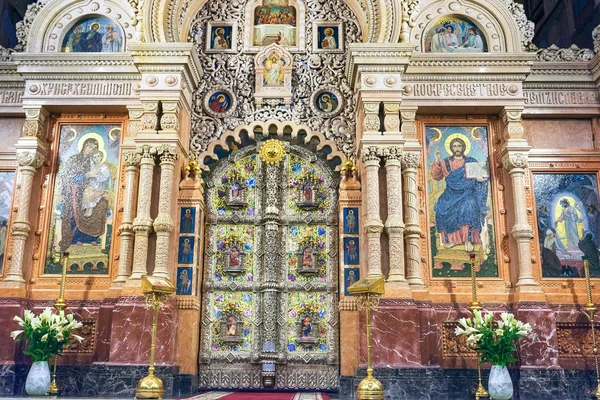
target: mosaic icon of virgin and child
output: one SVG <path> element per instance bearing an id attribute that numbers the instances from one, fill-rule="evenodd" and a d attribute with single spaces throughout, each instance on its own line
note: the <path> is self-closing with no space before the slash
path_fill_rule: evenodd
<path id="1" fill-rule="evenodd" d="M 101 244 L 101 237 L 105 234 L 113 196 L 113 181 L 116 177 L 116 167 L 106 161 L 108 155 L 104 145 L 104 139 L 97 133 L 88 133 L 81 138 L 77 147 L 79 152 L 68 157 L 66 161 L 61 163 L 58 177 L 60 188 L 60 206 L 62 217 L 59 246 L 61 252 L 67 251 L 70 246 L 97 245 Z"/>
<path id="2" fill-rule="evenodd" d="M 467 252 L 473 251 L 475 245 L 488 245 L 486 238 L 487 234 L 486 216 L 488 211 L 489 181 L 489 175 L 487 164 L 467 155 L 471 149 L 471 142 L 464 134 L 454 133 L 445 140 L 446 148 L 450 155 L 442 160 L 439 146 L 434 152 L 435 159 L 431 165 L 431 178 L 435 181 L 445 183 L 445 187 L 433 208 L 435 215 L 435 225 L 441 245 L 446 248 L 452 248 L 461 244 Z"/>

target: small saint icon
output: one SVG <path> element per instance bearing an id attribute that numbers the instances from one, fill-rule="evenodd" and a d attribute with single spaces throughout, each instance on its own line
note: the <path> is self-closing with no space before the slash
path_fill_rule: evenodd
<path id="1" fill-rule="evenodd" d="M 312 322 L 311 317 L 307 316 L 303 319 L 302 326 L 302 338 L 312 338 Z"/>
<path id="2" fill-rule="evenodd" d="M 227 337 L 231 337 L 238 336 L 237 333 L 237 322 L 234 316 L 229 316 L 228 321 L 226 325 L 226 331 L 225 333 Z"/>

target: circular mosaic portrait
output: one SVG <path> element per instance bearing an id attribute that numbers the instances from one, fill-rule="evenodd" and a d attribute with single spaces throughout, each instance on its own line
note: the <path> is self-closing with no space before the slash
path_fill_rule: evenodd
<path id="1" fill-rule="evenodd" d="M 231 93 L 231 92 L 224 88 L 216 88 L 206 94 L 204 101 L 204 110 L 210 115 L 221 118 L 230 115 L 235 111 L 236 103 L 236 99 Z"/>
<path id="2" fill-rule="evenodd" d="M 314 93 L 311 100 L 311 106 L 314 110 L 317 113 L 324 117 L 331 117 L 336 115 L 340 113 L 342 109 L 342 98 L 343 98 L 339 92 L 333 89 L 323 89 Z"/>

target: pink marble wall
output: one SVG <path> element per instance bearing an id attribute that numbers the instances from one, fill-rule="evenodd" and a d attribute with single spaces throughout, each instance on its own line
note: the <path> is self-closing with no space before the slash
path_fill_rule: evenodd
<path id="1" fill-rule="evenodd" d="M 529 323 L 533 329 L 529 336 L 523 339 L 519 343 L 519 347 L 521 368 L 528 367 L 552 369 L 559 368 L 558 359 L 558 341 L 556 327 L 556 313 L 549 308 L 549 305 L 520 303 L 515 308 L 515 317 L 519 320 L 525 323 Z"/>
<path id="2" fill-rule="evenodd" d="M 528 141 L 530 145 L 534 149 L 593 149 L 594 145 L 592 138 L 592 121 L 589 119 L 532 119 L 530 120 L 524 120 L 523 123 Z"/>
<path id="3" fill-rule="evenodd" d="M 12 321 L 15 315 L 23 316 L 24 302 L 18 299 L 10 298 L 0 298 L 0 321 L 3 321 L 0 324 L 0 363 L 7 362 L 11 362 L 15 361 L 15 357 L 21 353 L 20 349 L 23 345 L 18 344 L 10 337 L 10 333 L 14 330 L 20 329 L 16 322 Z"/>
<path id="4" fill-rule="evenodd" d="M 24 123 L 24 119 L 20 118 L 2 118 L 0 125 L 0 152 L 16 152 L 15 146 L 20 136 L 22 128 Z"/>
<path id="5" fill-rule="evenodd" d="M 115 305 L 112 314 L 110 343 L 109 362 L 119 364 L 144 364 L 149 362 L 153 314 L 152 310 L 148 309 L 143 298 L 136 297 L 120 298 Z M 157 333 L 156 364 L 170 364 L 175 362 L 176 334 L 176 327 L 177 321 L 174 311 L 174 304 L 171 302 L 159 312 Z"/>

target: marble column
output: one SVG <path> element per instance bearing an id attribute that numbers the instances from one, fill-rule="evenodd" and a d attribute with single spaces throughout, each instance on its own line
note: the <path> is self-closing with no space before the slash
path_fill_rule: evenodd
<path id="1" fill-rule="evenodd" d="M 362 153 L 362 160 L 365 166 L 366 172 L 366 203 L 367 217 L 364 225 L 367 237 L 368 271 L 367 276 L 373 277 L 382 275 L 381 244 L 380 240 L 383 229 L 383 224 L 380 217 L 380 213 L 379 200 L 380 196 L 379 179 L 380 159 L 378 149 L 372 145 L 371 147 L 363 148 Z"/>
<path id="2" fill-rule="evenodd" d="M 133 267 L 131 275 L 128 279 L 127 284 L 131 286 L 136 286 L 140 285 L 141 277 L 147 274 L 148 246 L 149 235 L 152 231 L 153 223 L 150 213 L 152 193 L 153 178 L 155 163 L 156 148 L 144 144 L 137 152 L 140 158 L 140 174 L 137 209 L 137 215 L 133 222 L 133 229 L 135 236 L 135 243 Z"/>
<path id="3" fill-rule="evenodd" d="M 527 211 L 525 193 L 524 175 L 528 164 L 528 157 L 527 153 L 506 153 L 503 159 L 504 167 L 508 170 L 512 182 L 514 211 L 515 215 L 515 223 L 511 231 L 511 234 L 517 244 L 517 248 L 519 271 L 519 277 L 516 285 L 519 291 L 540 291 L 539 285 L 535 280 L 533 276 L 531 258 L 531 239 L 533 239 L 533 231 L 527 220 Z"/>
<path id="4" fill-rule="evenodd" d="M 30 233 L 29 211 L 32 193 L 33 182 L 36 171 L 42 166 L 46 156 L 46 152 L 44 140 L 44 124 L 48 114 L 41 106 L 30 106 L 25 108 L 25 115 L 26 119 L 24 123 L 21 136 L 16 146 L 17 150 L 18 172 L 18 182 L 17 186 L 18 192 L 17 213 L 12 223 L 11 234 L 13 245 L 11 258 L 7 268 L 7 274 L 3 281 L 6 284 L 19 286 L 25 283 L 23 272 L 23 268 L 25 253 L 25 245 Z"/>
<path id="5" fill-rule="evenodd" d="M 407 282 L 405 276 L 404 249 L 404 228 L 402 204 L 402 177 L 401 170 L 402 148 L 395 146 L 391 146 L 384 150 L 387 190 L 387 194 L 388 216 L 385 224 L 385 228 L 389 238 L 389 258 L 390 268 L 387 282 Z"/>
<path id="6" fill-rule="evenodd" d="M 417 177 L 417 168 L 420 163 L 420 153 L 416 152 L 404 152 L 402 159 L 402 173 L 404 180 L 404 186 L 405 238 L 407 255 L 406 258 L 406 277 L 411 289 L 422 289 L 425 285 L 421 277 L 422 273 L 421 268 L 420 241 L 421 230 L 419 223 L 419 209 Z"/>
<path id="7" fill-rule="evenodd" d="M 23 266 L 25 254 L 25 245 L 30 232 L 29 211 L 34 176 L 37 170 L 42 166 L 45 156 L 38 152 L 21 152 L 17 154 L 18 166 L 18 200 L 17 213 L 15 219 L 12 223 L 11 235 L 13 243 L 12 254 L 4 282 L 13 282 L 18 284 L 25 283 L 23 275 Z"/>
<path id="8" fill-rule="evenodd" d="M 127 152 L 124 157 L 126 167 L 125 172 L 125 186 L 124 191 L 123 214 L 122 222 L 118 230 L 121 240 L 118 275 L 114 281 L 116 283 L 125 283 L 130 276 L 133 258 L 134 235 L 133 226 L 133 222 L 137 197 L 137 185 L 139 174 L 139 155 L 135 152 Z"/>
<path id="9" fill-rule="evenodd" d="M 175 162 L 178 156 L 176 147 L 164 144 L 157 148 L 157 153 L 159 157 L 161 170 L 160 179 L 159 208 L 157 217 L 154 222 L 154 229 L 157 236 L 156 247 L 155 266 L 153 276 L 164 278 L 169 278 L 170 275 L 168 269 L 169 250 L 171 235 L 174 225 L 171 217 L 172 211 L 173 187 L 174 172 Z"/>
<path id="10" fill-rule="evenodd" d="M 531 241 L 533 237 L 533 228 L 528 224 L 527 213 L 526 196 L 524 176 L 528 165 L 528 156 L 530 147 L 524 137 L 524 128 L 522 124 L 522 108 L 504 108 L 502 115 L 504 129 L 503 136 L 506 141 L 504 147 L 502 157 L 504 167 L 508 170 L 511 179 L 513 191 L 513 207 L 515 215 L 515 223 L 511 231 L 511 235 L 517 244 L 517 249 L 519 269 L 519 277 L 516 286 L 518 292 L 525 292 L 542 293 L 538 283 L 534 280 L 531 259 Z"/>

